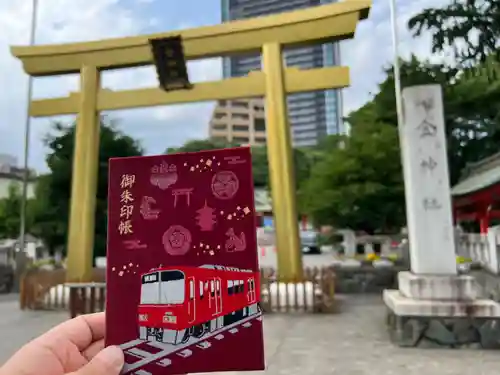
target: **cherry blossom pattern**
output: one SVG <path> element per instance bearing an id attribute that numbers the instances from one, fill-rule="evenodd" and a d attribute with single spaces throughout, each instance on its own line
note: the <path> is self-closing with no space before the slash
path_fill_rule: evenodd
<path id="1" fill-rule="evenodd" d="M 117 276 L 121 277 L 125 275 L 126 274 L 137 274 L 137 269 L 139 266 L 139 264 L 134 264 L 130 262 L 121 266 L 115 266 L 111 268 L 112 272 L 117 274 Z"/>

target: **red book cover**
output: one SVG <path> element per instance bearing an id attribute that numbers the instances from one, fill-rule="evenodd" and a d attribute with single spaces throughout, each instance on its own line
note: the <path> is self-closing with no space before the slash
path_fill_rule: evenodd
<path id="1" fill-rule="evenodd" d="M 264 370 L 264 357 L 262 319 L 260 304 L 260 279 L 256 238 L 254 198 L 250 148 L 243 147 L 228 149 L 145 157 L 115 158 L 109 161 L 108 225 L 107 263 L 106 345 L 118 345 L 124 350 L 126 363 L 122 374 L 151 375 L 184 374 L 202 372 Z"/>

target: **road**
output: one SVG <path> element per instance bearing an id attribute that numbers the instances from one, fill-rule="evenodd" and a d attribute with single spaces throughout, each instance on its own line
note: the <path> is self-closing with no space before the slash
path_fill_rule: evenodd
<path id="1" fill-rule="evenodd" d="M 497 375 L 500 367 L 500 357 L 496 351 L 409 349 L 396 348 L 389 343 L 384 326 L 384 315 L 385 309 L 379 296 L 361 296 L 344 297 L 340 314 L 332 315 L 294 315 L 276 314 L 264 316 L 265 341 L 267 368 L 266 373 L 272 375 L 329 375 L 333 374 L 346 375 L 424 375 Z M 47 313 L 19 312 L 15 301 L 0 302 L 0 327 L 3 337 L 8 339 L 0 340 L 0 361 L 5 361 L 20 345 L 67 318 L 66 313 Z M 234 371 L 219 374 L 236 375 Z"/>
<path id="2" fill-rule="evenodd" d="M 327 266 L 332 264 L 334 260 L 333 254 L 329 251 L 325 251 L 320 254 L 304 254 L 303 259 L 303 263 L 304 267 L 320 267 Z M 270 267 L 277 268 L 277 260 L 275 248 L 271 246 L 263 246 L 258 248 L 259 254 L 259 259 L 260 267 Z"/>

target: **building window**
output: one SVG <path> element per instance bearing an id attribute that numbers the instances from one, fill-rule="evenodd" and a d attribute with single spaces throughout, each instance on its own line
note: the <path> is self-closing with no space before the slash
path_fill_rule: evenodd
<path id="1" fill-rule="evenodd" d="M 250 128 L 246 125 L 233 125 L 233 131 L 248 131 L 249 129 Z"/>
<path id="2" fill-rule="evenodd" d="M 214 130 L 225 130 L 227 129 L 226 125 L 220 124 L 216 124 L 212 125 L 212 127 Z"/>
<path id="3" fill-rule="evenodd" d="M 233 119 L 238 119 L 247 120 L 249 119 L 249 115 L 247 114 L 241 114 L 233 113 L 232 116 Z"/>
<path id="4" fill-rule="evenodd" d="M 264 131 L 266 130 L 266 126 L 265 121 L 264 119 L 255 119 L 254 126 L 255 131 Z"/>
<path id="5" fill-rule="evenodd" d="M 315 92 L 308 92 L 306 93 L 293 94 L 288 97 L 289 102 L 290 101 L 307 100 L 312 100 L 316 98 L 316 96 Z"/>
<path id="6" fill-rule="evenodd" d="M 214 116 L 215 119 L 221 119 L 225 117 L 225 114 L 223 113 L 215 113 Z"/>
<path id="7" fill-rule="evenodd" d="M 244 144 L 249 143 L 249 138 L 245 137 L 233 137 L 233 141 L 239 144 Z"/>
<path id="8" fill-rule="evenodd" d="M 237 108 L 248 108 L 248 103 L 244 102 L 234 101 L 232 103 L 232 107 Z"/>
<path id="9" fill-rule="evenodd" d="M 307 115 L 311 115 L 316 113 L 317 111 L 318 110 L 314 107 L 309 107 L 311 108 L 303 108 L 291 111 L 290 111 L 292 115 L 298 117 L 298 116 Z"/>
<path id="10" fill-rule="evenodd" d="M 255 143 L 260 144 L 262 144 L 266 142 L 266 138 L 262 137 L 255 137 Z"/>
<path id="11" fill-rule="evenodd" d="M 260 55 L 254 55 L 256 56 L 252 56 L 243 58 L 238 58 L 238 63 L 243 65 L 248 64 L 256 64 L 260 65 L 260 61 L 261 59 Z"/>

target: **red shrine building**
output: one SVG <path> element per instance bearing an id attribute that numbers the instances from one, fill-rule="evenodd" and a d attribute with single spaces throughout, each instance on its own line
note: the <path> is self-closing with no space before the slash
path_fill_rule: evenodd
<path id="1" fill-rule="evenodd" d="M 466 167 L 460 180 L 451 190 L 455 223 L 458 224 L 465 222 L 478 222 L 481 233 L 487 233 L 488 227 L 492 226 L 491 220 L 500 219 L 500 152 L 487 158 L 475 163 L 470 164 Z"/>

